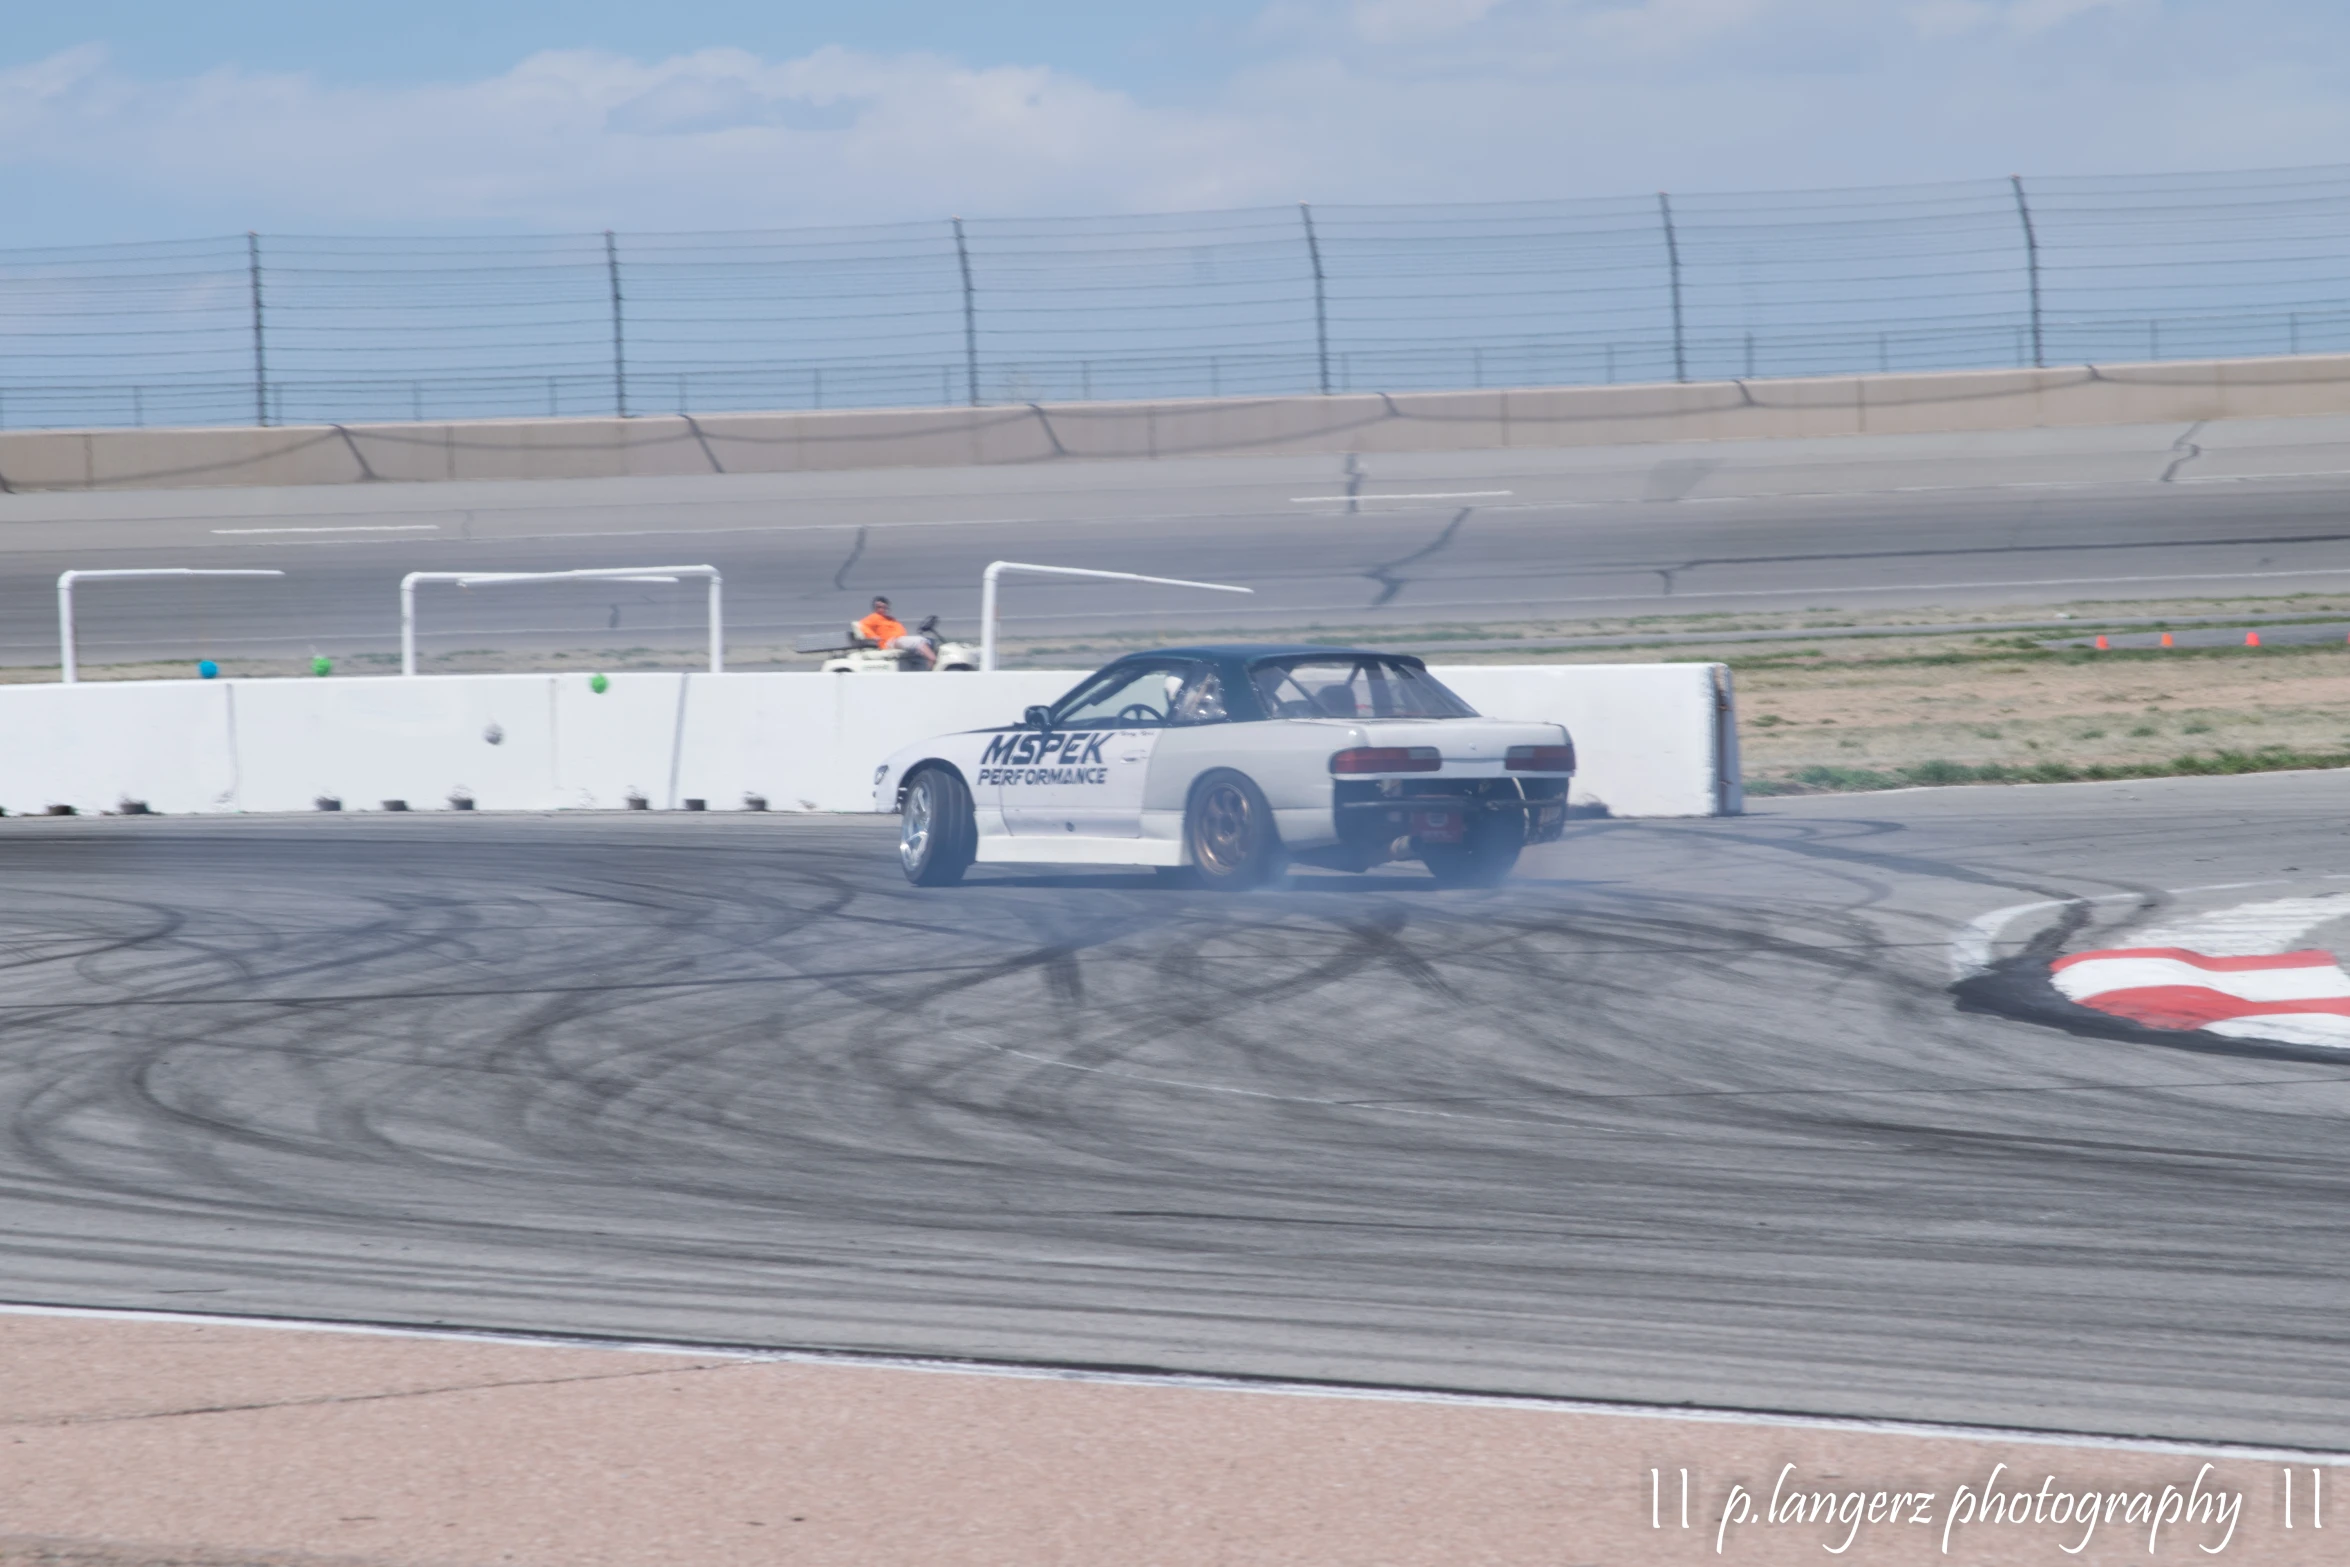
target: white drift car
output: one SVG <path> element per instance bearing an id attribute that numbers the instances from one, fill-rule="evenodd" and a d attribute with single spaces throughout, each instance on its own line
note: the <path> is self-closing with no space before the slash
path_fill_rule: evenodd
<path id="1" fill-rule="evenodd" d="M 1146 865 L 1220 889 L 1254 886 L 1291 861 L 1357 872 L 1389 860 L 1419 858 L 1444 883 L 1487 886 L 1507 876 L 1524 845 L 1555 840 L 1562 832 L 1575 752 L 1562 725 L 1482 718 L 1411 657 L 1367 651 L 1293 646 L 1207 646 L 1131 654 L 1106 665 L 1049 707 L 1031 707 L 1020 725 L 943 736 L 898 752 L 875 775 L 875 808 L 901 814 L 901 862 L 916 885 L 951 885 L 973 863 Z"/>

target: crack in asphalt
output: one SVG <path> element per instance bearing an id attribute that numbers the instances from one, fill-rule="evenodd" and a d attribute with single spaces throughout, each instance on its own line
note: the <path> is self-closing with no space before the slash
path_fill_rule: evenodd
<path id="1" fill-rule="evenodd" d="M 1381 591 L 1369 607 L 1381 607 L 1393 601 L 1409 583 L 1409 579 L 1395 574 L 1401 569 L 1427 559 L 1448 548 L 1473 511 L 1474 507 L 1462 507 L 1432 542 L 1409 554 L 1371 567 L 1359 574 L 1381 585 Z"/>
<path id="2" fill-rule="evenodd" d="M 849 572 L 859 563 L 867 545 L 869 526 L 859 525 L 849 553 L 832 577 L 832 586 L 835 591 L 847 591 L 846 579 Z"/>
<path id="3" fill-rule="evenodd" d="M 2160 475 L 2158 482 L 2166 484 L 2173 483 L 2180 468 L 2202 455 L 2202 448 L 2193 440 L 2208 421 L 2197 420 L 2172 445 L 2170 450 L 2177 454 Z"/>

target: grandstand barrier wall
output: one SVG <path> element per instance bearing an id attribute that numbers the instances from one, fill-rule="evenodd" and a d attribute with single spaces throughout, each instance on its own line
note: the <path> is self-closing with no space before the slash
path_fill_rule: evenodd
<path id="1" fill-rule="evenodd" d="M 0 486 L 13 491 L 585 478 L 1045 463 L 1071 460 L 1562 447 L 1653 442 L 1932 433 L 2327 414 L 2350 411 L 2350 354 L 2050 368 L 1501 390 L 892 409 L 302 426 L 0 431 Z"/>

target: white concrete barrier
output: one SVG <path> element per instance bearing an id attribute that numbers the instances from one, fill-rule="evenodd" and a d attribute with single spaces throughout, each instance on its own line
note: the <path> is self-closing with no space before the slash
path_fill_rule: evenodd
<path id="1" fill-rule="evenodd" d="M 84 683 L 0 687 L 0 809 L 26 815 L 60 805 L 100 813 L 134 800 L 162 813 L 308 811 L 323 797 L 362 811 L 399 799 L 415 810 L 448 809 L 460 797 L 482 810 L 621 809 L 633 795 L 662 810 L 699 798 L 714 810 L 738 809 L 754 794 L 781 811 L 868 811 L 873 770 L 892 751 L 933 734 L 1015 721 L 1026 706 L 1059 697 L 1082 672 L 1023 670 L 983 674 L 860 676 L 795 673 L 613 675 L 600 693 L 585 674 Z M 1566 723 L 1579 746 L 1575 801 L 1620 816 L 1704 816 L 1740 809 L 1728 673 L 1717 665 L 1440 666 L 1434 672 L 1486 714 Z"/>
<path id="2" fill-rule="evenodd" d="M 1742 809 L 1730 671 L 1722 664 L 1650 665 L 1431 666 L 1431 671 L 1485 715 L 1561 722 L 1577 742 L 1578 768 L 1571 801 L 1581 807 L 1602 807 L 1616 816 L 1682 817 L 1738 814 Z"/>
<path id="3" fill-rule="evenodd" d="M 1632 385 L 1117 402 L 318 426 L 0 431 L 0 492 L 769 473 L 1204 456 L 1413 452 L 1993 430 L 2316 415 L 2350 411 L 2350 354 Z"/>

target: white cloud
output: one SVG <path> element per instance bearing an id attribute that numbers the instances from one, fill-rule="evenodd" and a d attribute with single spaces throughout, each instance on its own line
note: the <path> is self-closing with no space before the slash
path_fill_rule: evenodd
<path id="1" fill-rule="evenodd" d="M 0 166 L 62 178 L 120 210 L 161 200 L 214 226 L 748 227 L 969 214 L 1156 210 L 1296 201 L 1496 199 L 1674 189 L 1778 188 L 1981 176 L 2325 162 L 2350 141 L 2350 102 L 2325 65 L 2350 43 L 2350 19 L 2264 0 L 1993 0 L 1283 0 L 1251 64 L 1175 103 L 1155 103 L 1047 65 L 977 67 L 932 54 L 821 49 L 785 61 L 719 48 L 648 62 L 593 51 L 541 53 L 482 80 L 376 87 L 227 69 L 173 80 L 138 80 L 87 47 L 0 72 Z"/>
<path id="2" fill-rule="evenodd" d="M 2141 8 L 2147 0 L 1922 0 L 1909 8 L 1908 15 L 1921 32 L 1930 37 L 1947 37 L 1982 29 L 1996 29 L 2019 35 L 2039 34 L 2089 15 Z"/>
<path id="3" fill-rule="evenodd" d="M 485 81 L 390 88 L 340 86 L 302 77 L 222 71 L 177 81 L 134 82 L 87 48 L 0 74 L 0 164 L 54 167 L 187 193 L 192 187 L 323 220 L 511 220 L 543 224 L 757 224 L 954 210 L 1193 205 L 1232 199 L 1263 162 L 1232 118 L 1167 113 L 1047 67 L 975 69 L 929 55 L 878 57 L 829 48 L 783 63 L 718 49 L 647 64 L 596 52 L 543 53 Z"/>
<path id="4" fill-rule="evenodd" d="M 1353 0 L 1350 20 L 1356 33 L 1370 42 L 1381 44 L 1455 32 L 1485 18 L 1502 0 Z"/>

